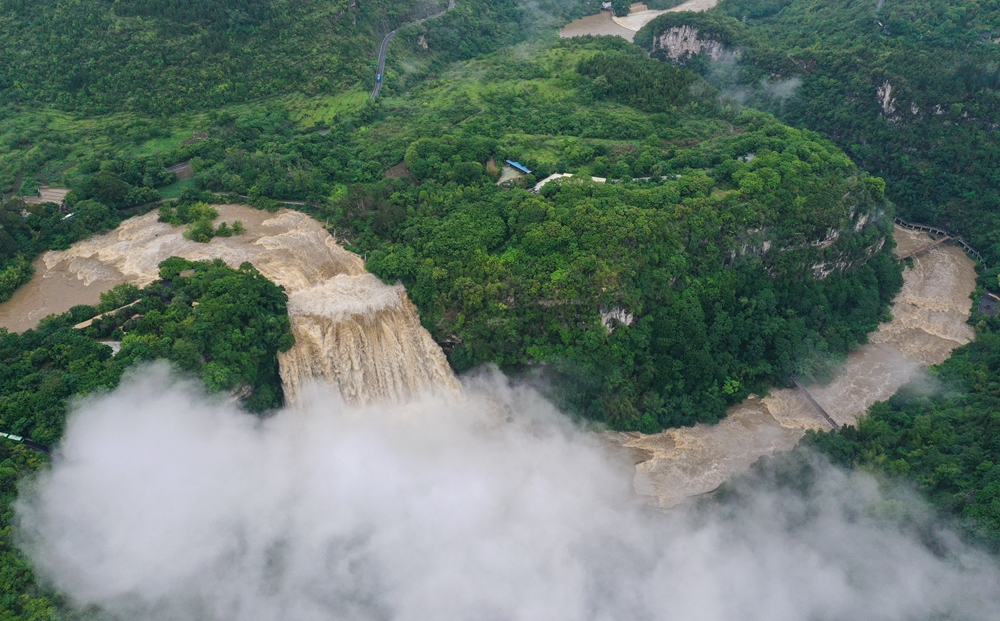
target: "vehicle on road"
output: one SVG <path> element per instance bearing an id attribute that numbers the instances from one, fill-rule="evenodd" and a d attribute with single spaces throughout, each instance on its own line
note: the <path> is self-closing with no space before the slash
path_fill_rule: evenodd
<path id="1" fill-rule="evenodd" d="M 30 449 L 47 454 L 51 454 L 51 449 L 39 443 L 19 435 L 8 433 L 0 432 L 0 437 L 5 438 L 16 443 L 21 444 Z"/>
<path id="2" fill-rule="evenodd" d="M 377 82 L 380 83 L 381 83 L 382 79 L 382 74 L 380 73 L 378 73 L 376 77 Z"/>

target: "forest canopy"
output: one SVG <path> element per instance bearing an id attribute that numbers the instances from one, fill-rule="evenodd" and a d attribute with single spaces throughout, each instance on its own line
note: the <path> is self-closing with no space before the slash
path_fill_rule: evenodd
<path id="1" fill-rule="evenodd" d="M 368 268 L 389 282 L 403 281 L 424 322 L 458 371 L 493 362 L 507 371 L 542 378 L 562 405 L 579 414 L 624 429 L 656 430 L 667 426 L 719 420 L 728 405 L 796 372 L 821 378 L 841 355 L 865 341 L 900 283 L 887 239 L 892 221 L 882 182 L 859 171 L 841 152 L 812 132 L 792 130 L 770 117 L 720 103 L 717 91 L 695 73 L 653 60 L 625 41 L 605 37 L 562 41 L 523 53 L 504 52 L 463 64 L 457 72 L 403 97 L 391 97 L 321 131 L 299 128 L 281 107 L 265 106 L 239 114 L 216 114 L 204 132 L 213 139 L 188 142 L 160 159 L 121 158 L 92 164 L 69 199 L 71 210 L 84 199 L 105 201 L 103 176 L 137 189 L 160 183 L 162 161 L 189 161 L 197 187 L 270 208 L 279 199 L 298 201 L 368 261 Z M 205 241 L 214 234 L 207 194 L 186 188 L 179 201 L 161 206 L 161 220 L 189 224 L 189 238 Z M 502 186 L 496 184 L 505 158 L 522 162 L 534 172 Z M 553 182 L 536 195 L 529 188 L 554 172 L 576 174 L 581 180 Z M 587 181 L 591 175 L 616 181 L 601 185 Z M 131 210 L 113 202 L 112 216 Z"/>
<path id="2" fill-rule="evenodd" d="M 80 0 L 73 2 L 30 2 L 26 0 L 0 1 L 0 103 L 5 106 L 42 103 L 95 115 L 125 110 L 154 116 L 191 110 L 203 110 L 275 96 L 339 97 L 349 91 L 367 92 L 374 83 L 377 44 L 387 32 L 444 9 L 448 2 L 405 0 L 297 0 Z M 546 0 L 528 5 L 510 0 L 464 0 L 448 16 L 420 25 L 419 31 L 430 43 L 434 64 L 475 57 L 524 40 L 538 31 L 539 21 L 550 22 L 558 16 L 580 14 L 597 3 L 580 0 Z"/>
<path id="3" fill-rule="evenodd" d="M 698 29 L 702 39 L 722 42 L 733 54 L 716 63 L 701 54 L 683 61 L 724 92 L 742 102 L 774 112 L 783 122 L 817 131 L 840 146 L 864 170 L 887 179 L 887 195 L 904 218 L 958 231 L 992 263 L 1000 260 L 1000 197 L 997 173 L 1000 168 L 1000 148 L 995 137 L 1000 117 L 1000 15 L 995 2 L 924 0 L 860 3 L 838 0 L 818 4 L 807 0 L 760 2 L 753 0 L 722 0 L 716 14 L 670 14 L 656 18 L 635 39 L 649 49 L 665 30 L 686 24 Z"/>
<path id="4" fill-rule="evenodd" d="M 192 262 L 174 257 L 162 263 L 159 280 L 142 289 L 129 284 L 121 285 L 102 295 L 98 306 L 76 306 L 66 313 L 44 319 L 36 329 L 17 334 L 0 329 L 0 431 L 26 436 L 48 447 L 59 443 L 72 399 L 115 388 L 126 370 L 148 360 L 169 360 L 176 369 L 199 376 L 210 392 L 228 391 L 248 410 L 261 413 L 283 404 L 276 354 L 293 345 L 286 308 L 287 298 L 282 289 L 266 279 L 247 263 L 234 270 L 221 262 Z M 12 522 L 19 480 L 45 466 L 45 458 L 7 440 L 0 441 L 0 587 L 0 619 L 51 619 L 64 603 L 39 587 L 25 558 L 15 549 Z M 88 319 L 94 319 L 89 327 L 73 328 Z M 116 353 L 109 342 L 121 347 Z"/>
<path id="5" fill-rule="evenodd" d="M 287 298 L 282 289 L 263 277 L 248 263 L 235 270 L 221 262 L 192 262 L 174 257 L 161 264 L 160 280 L 141 289 L 129 284 L 120 285 L 102 295 L 98 306 L 75 306 L 65 314 L 46 317 L 36 329 L 17 334 L 0 328 L 0 415 L 0 429 L 50 445 L 61 437 L 67 398 L 115 386 L 125 369 L 143 360 L 170 359 L 179 369 L 200 375 L 211 391 L 234 391 L 250 411 L 262 411 L 282 405 L 282 394 L 275 353 L 289 349 L 293 343 L 286 307 Z M 121 346 L 116 354 L 104 340 Z M 93 318 L 91 326 L 73 327 Z"/>
<path id="6" fill-rule="evenodd" d="M 729 405 L 796 374 L 820 380 L 883 319 L 901 281 L 890 236 L 894 200 L 907 217 L 957 227 L 997 258 L 995 158 L 989 119 L 995 118 L 996 58 L 976 30 L 993 28 L 989 10 L 951 10 L 942 3 L 891 2 L 877 31 L 873 4 L 723 1 L 719 14 L 663 16 L 653 25 L 693 24 L 739 53 L 718 64 L 690 56 L 681 67 L 648 58 L 637 46 L 609 37 L 523 43 L 533 33 L 585 9 L 585 2 L 469 0 L 439 19 L 401 28 L 393 42 L 381 100 L 368 102 L 375 46 L 384 34 L 409 20 L 441 10 L 446 3 L 124 0 L 41 4 L 0 0 L 0 191 L 26 194 L 49 182 L 73 187 L 65 206 L 6 199 L 0 206 L 0 301 L 30 277 L 32 260 L 154 207 L 161 197 L 181 199 L 159 207 L 163 221 L 190 226 L 189 238 L 205 242 L 215 234 L 210 201 L 233 200 L 273 209 L 283 201 L 314 216 L 387 282 L 403 281 L 426 326 L 459 372 L 490 362 L 541 387 L 570 412 L 616 429 L 645 431 L 719 420 Z M 97 307 L 77 307 L 21 335 L 0 331 L 0 426 L 51 445 L 60 438 L 68 399 L 114 387 L 129 364 L 163 358 L 258 413 L 282 404 L 276 354 L 292 345 L 284 292 L 251 268 L 170 259 L 152 286 L 115 288 Z M 908 394 L 874 409 L 858 429 L 815 439 L 845 464 L 913 475 L 942 507 L 995 528 L 995 448 L 984 433 L 992 433 L 989 339 L 940 374 L 966 392 L 928 400 Z M 42 463 L 19 447 L 0 447 L 0 583 L 0 618 L 51 617 L 57 604 L 38 589 L 9 537 L 16 481 Z M 501 168 L 511 158 L 533 170 L 520 178 Z M 193 178 L 179 180 L 166 166 L 183 163 Z M 574 175 L 531 191 L 551 173 Z M 893 85 L 888 108 L 878 89 Z M 72 327 L 103 312 L 88 328 Z M 636 39 L 653 45 L 651 30 Z"/>
<path id="7" fill-rule="evenodd" d="M 809 134 L 789 129 L 763 117 L 752 117 L 741 124 L 744 134 L 709 148 L 676 151 L 663 165 L 671 180 L 641 184 L 595 184 L 586 179 L 550 183 L 540 195 L 483 184 L 462 185 L 449 170 L 426 176 L 419 192 L 398 187 L 390 199 L 402 203 L 396 223 L 372 225 L 383 231 L 387 241 L 372 244 L 367 268 L 389 281 L 402 280 L 436 339 L 451 346 L 449 358 L 459 371 L 490 361 L 510 371 L 539 367 L 559 386 L 558 395 L 569 408 L 617 427 L 655 431 L 662 427 L 716 421 L 729 405 L 797 371 L 823 375 L 829 355 L 842 354 L 866 340 L 900 283 L 899 271 L 883 242 L 890 226 L 878 183 L 866 181 L 847 160 Z M 462 142 L 421 140 L 422 159 L 440 161 L 431 148 L 462 153 Z M 819 262 L 852 264 L 818 278 L 811 268 Z M 819 253 L 809 242 L 827 235 L 838 230 L 838 241 Z M 859 227 L 851 217 L 875 213 L 869 225 Z M 643 175 L 641 158 L 625 167 Z M 464 166 L 456 154 L 450 160 L 452 171 Z M 748 152 L 757 152 L 751 163 L 740 161 Z"/>
<path id="8" fill-rule="evenodd" d="M 905 387 L 887 401 L 875 404 L 857 424 L 837 433 L 812 434 L 807 443 L 822 450 L 841 466 L 871 469 L 914 486 L 945 514 L 960 519 L 966 534 L 996 550 L 1000 550 L 1000 380 L 1000 322 L 996 318 L 978 317 L 979 330 L 975 341 L 956 351 L 949 360 L 932 370 L 931 378 L 922 378 Z"/>

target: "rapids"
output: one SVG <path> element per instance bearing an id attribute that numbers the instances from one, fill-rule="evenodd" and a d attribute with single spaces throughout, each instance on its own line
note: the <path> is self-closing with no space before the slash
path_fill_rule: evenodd
<path id="1" fill-rule="evenodd" d="M 968 323 L 976 275 L 974 262 L 958 247 L 939 246 L 913 258 L 913 267 L 905 270 L 903 287 L 891 309 L 893 320 L 880 325 L 868 344 L 849 354 L 845 365 L 827 386 L 808 386 L 810 393 L 839 424 L 849 424 L 875 402 L 887 399 L 900 387 L 919 376 L 922 367 L 943 362 L 954 349 L 971 341 L 975 335 Z M 793 448 L 808 429 L 826 429 L 826 422 L 796 389 L 778 389 L 763 398 L 753 396 L 729 409 L 727 417 L 717 424 L 673 429 L 650 435 L 635 433 L 607 434 L 607 439 L 638 455 L 635 480 L 636 492 L 653 498 L 656 505 L 671 507 L 685 498 L 712 491 L 732 475 L 746 469 L 761 456 Z M 895 227 L 896 253 L 901 255 L 931 242 L 926 234 Z"/>
<path id="2" fill-rule="evenodd" d="M 386 285 L 365 270 L 362 259 L 340 247 L 321 225 L 307 215 L 283 209 L 274 215 L 244 206 L 218 205 L 219 221 L 242 220 L 247 233 L 202 244 L 183 239 L 183 229 L 158 222 L 156 212 L 128 220 L 114 231 L 79 242 L 66 251 L 49 251 L 36 262 L 36 276 L 0 308 L 0 326 L 19 331 L 33 327 L 45 315 L 64 312 L 75 304 L 98 302 L 100 293 L 124 281 L 143 286 L 157 279 L 159 262 L 174 255 L 194 260 L 221 258 L 234 267 L 248 260 L 264 275 L 285 288 L 289 296 L 288 310 L 297 345 L 278 357 L 286 399 L 294 404 L 304 384 L 315 378 L 330 382 L 348 403 L 399 402 L 424 391 L 456 396 L 461 389 L 442 352 L 422 324 L 402 285 Z M 892 307 L 893 320 L 881 325 L 867 344 L 851 354 L 830 385 L 808 387 L 813 396 L 839 424 L 850 423 L 875 402 L 888 398 L 902 385 L 919 376 L 922 367 L 943 362 L 953 349 L 972 340 L 969 294 L 975 289 L 975 264 L 957 247 L 939 246 L 914 258 L 912 267 L 905 270 L 903 287 Z M 658 434 L 602 433 L 617 453 L 636 462 L 635 490 L 662 507 L 673 506 L 685 498 L 712 491 L 733 474 L 745 470 L 761 456 L 793 448 L 807 430 L 827 425 L 813 407 L 795 389 L 778 389 L 764 398 L 753 396 L 731 408 L 721 423 L 666 430 Z M 925 234 L 896 227 L 897 253 L 903 254 L 930 242 Z"/>
<path id="3" fill-rule="evenodd" d="M 402 401 L 421 392 L 456 394 L 459 388 L 443 353 L 420 323 L 417 311 L 401 285 L 386 285 L 365 270 L 362 259 L 340 247 L 319 222 L 302 213 L 286 210 L 272 214 L 241 205 L 218 205 L 219 222 L 243 221 L 247 233 L 227 238 L 217 237 L 206 245 L 183 239 L 183 228 L 158 222 L 156 212 L 127 220 L 114 231 L 79 242 L 67 250 L 46 252 L 35 264 L 36 276 L 0 308 L 0 326 L 19 332 L 33 327 L 46 315 L 65 312 L 74 305 L 98 303 L 100 293 L 127 281 L 143 287 L 158 278 L 158 263 L 171 256 L 200 260 L 220 258 L 233 267 L 249 261 L 265 276 L 285 288 L 289 296 L 288 311 L 296 345 L 278 358 L 286 400 L 294 403 L 302 385 L 312 379 L 327 380 L 348 403 L 365 404 L 377 401 Z"/>

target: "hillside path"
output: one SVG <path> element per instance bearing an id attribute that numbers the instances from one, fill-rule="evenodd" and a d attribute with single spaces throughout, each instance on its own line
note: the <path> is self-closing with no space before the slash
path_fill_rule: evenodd
<path id="1" fill-rule="evenodd" d="M 379 79 L 380 75 L 384 80 L 384 71 L 387 53 L 392 39 L 399 29 L 399 27 L 386 35 L 381 44 L 379 49 L 376 80 L 374 88 L 371 94 L 372 99 L 377 101 L 383 81 Z M 454 9 L 456 5 L 456 0 L 449 0 L 449 4 L 447 9 L 436 14 L 400 26 L 400 28 L 414 24 L 422 23 L 442 16 Z"/>

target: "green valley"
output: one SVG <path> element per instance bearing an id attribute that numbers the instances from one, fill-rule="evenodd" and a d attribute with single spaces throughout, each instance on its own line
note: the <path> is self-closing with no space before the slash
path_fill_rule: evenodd
<path id="1" fill-rule="evenodd" d="M 115 268 L 98 250 L 66 257 L 84 287 L 99 276 L 149 284 L 119 284 L 90 303 L 45 318 L 21 334 L 0 326 L 0 430 L 57 447 L 73 407 L 113 390 L 137 367 L 160 360 L 249 413 L 262 429 L 290 401 L 289 376 L 328 380 L 346 405 L 372 407 L 363 382 L 413 397 L 427 387 L 397 367 L 377 377 L 355 357 L 402 358 L 430 345 L 450 391 L 462 375 L 494 369 L 543 395 L 583 428 L 627 440 L 720 423 L 735 407 L 796 383 L 827 383 L 885 321 L 914 261 L 894 256 L 894 217 L 931 224 L 961 235 L 983 254 L 976 296 L 1000 291 L 1000 150 L 1000 14 L 990 2 L 913 0 L 865 5 L 839 0 L 725 0 L 706 13 L 674 12 L 652 19 L 631 42 L 608 36 L 557 37 L 561 25 L 602 9 L 595 0 L 458 0 L 453 10 L 431 21 L 411 23 L 444 10 L 447 2 L 367 0 L 136 0 L 0 0 L 0 304 L 25 290 L 52 252 L 101 239 L 118 245 Z M 1000 324 L 987 305 L 974 311 L 957 354 L 838 431 L 809 431 L 786 467 L 795 470 L 816 450 L 840 466 L 874 474 L 882 482 L 915 487 L 974 544 L 995 550 L 1000 540 L 1000 378 Z M 98 609 L 79 611 L 36 577 L 18 543 L 14 518 L 19 486 L 50 466 L 49 459 L 0 440 L 0 620 L 99 618 Z M 123 267 L 169 235 L 202 260 L 157 257 L 147 280 Z M 371 100 L 378 44 L 395 29 L 378 100 Z M 236 244 L 219 251 L 220 238 L 245 241 L 255 261 L 273 250 L 272 264 L 251 263 Z M 315 360 L 282 358 L 308 332 Z M 774 416 L 769 455 L 794 425 Z M 70 191 L 61 205 L 34 196 L 48 185 Z M 147 217 L 135 237 L 100 238 Z M 219 211 L 249 204 L 238 220 L 216 222 Z M 617 1 L 605 9 L 622 16 L 629 8 Z"/>

